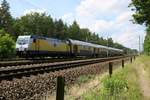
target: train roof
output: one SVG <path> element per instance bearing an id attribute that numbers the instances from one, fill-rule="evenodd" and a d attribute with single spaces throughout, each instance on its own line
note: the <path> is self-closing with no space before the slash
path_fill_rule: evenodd
<path id="1" fill-rule="evenodd" d="M 30 35 L 20 35 L 22 36 L 18 36 L 18 38 L 30 38 L 32 36 Z"/>
<path id="2" fill-rule="evenodd" d="M 27 38 L 25 37 L 32 38 L 43 38 L 45 37 L 34 35 L 21 35 L 17 37 L 20 38 Z"/>
<path id="3" fill-rule="evenodd" d="M 108 49 L 108 47 L 100 45 L 87 42 L 85 42 L 77 40 L 69 39 L 69 41 L 73 44 L 78 45 L 89 46 L 97 48 L 101 48 Z"/>
<path id="4" fill-rule="evenodd" d="M 77 40 L 69 39 L 69 41 L 73 44 L 78 45 L 89 46 L 97 48 L 101 48 L 111 50 L 123 52 L 123 50 L 114 48 L 101 45 L 95 44 L 90 43 Z"/>
<path id="5" fill-rule="evenodd" d="M 123 50 L 115 48 L 109 47 L 107 47 L 111 50 L 123 52 Z"/>
<path id="6" fill-rule="evenodd" d="M 91 43 L 80 41 L 79 40 L 67 39 L 73 44 L 78 45 L 89 46 L 93 47 L 93 44 Z"/>
<path id="7" fill-rule="evenodd" d="M 93 44 L 94 47 L 99 48 L 108 49 L 108 47 L 106 46 L 95 44 Z"/>
<path id="8" fill-rule="evenodd" d="M 58 39 L 47 37 L 36 35 L 22 35 L 17 37 L 27 37 L 37 39 L 49 39 L 58 40 L 60 39 Z"/>

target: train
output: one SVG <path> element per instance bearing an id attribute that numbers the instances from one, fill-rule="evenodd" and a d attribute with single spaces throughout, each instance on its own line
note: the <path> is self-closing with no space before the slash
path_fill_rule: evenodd
<path id="1" fill-rule="evenodd" d="M 115 48 L 105 46 L 91 43 L 77 40 L 71 39 L 62 40 L 58 39 L 41 36 L 33 35 L 21 35 L 23 36 L 18 36 L 16 43 L 16 52 L 19 57 L 21 56 L 32 57 L 44 57 L 48 56 L 53 57 L 100 57 L 115 56 L 119 56 L 123 55 L 123 50 Z"/>

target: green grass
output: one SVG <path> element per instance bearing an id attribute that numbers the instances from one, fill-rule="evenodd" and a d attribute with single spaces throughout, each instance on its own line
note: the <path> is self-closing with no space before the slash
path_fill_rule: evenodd
<path id="1" fill-rule="evenodd" d="M 141 64 L 145 65 L 143 66 L 147 76 L 149 82 L 150 84 L 150 56 L 143 55 L 141 56 L 137 59 L 137 63 Z"/>
<path id="2" fill-rule="evenodd" d="M 77 84 L 80 85 L 87 82 L 92 79 L 94 79 L 95 76 L 93 75 L 84 75 L 80 76 L 77 80 Z"/>
<path id="3" fill-rule="evenodd" d="M 139 63 L 143 63 L 144 65 L 145 70 L 148 72 L 149 72 L 150 75 L 150 56 L 142 55 L 142 56 L 138 58 L 139 62 Z"/>
<path id="4" fill-rule="evenodd" d="M 137 76 L 137 72 L 136 71 L 133 67 L 133 64 L 130 64 L 126 65 L 124 69 L 120 69 L 114 72 L 111 78 L 108 75 L 106 76 L 101 80 L 100 80 L 102 84 L 102 86 L 98 87 L 99 88 L 92 90 L 94 91 L 89 91 L 83 95 L 81 100 L 123 100 L 121 99 L 126 100 L 142 100 L 143 96 L 142 97 L 142 93 L 139 87 Z"/>

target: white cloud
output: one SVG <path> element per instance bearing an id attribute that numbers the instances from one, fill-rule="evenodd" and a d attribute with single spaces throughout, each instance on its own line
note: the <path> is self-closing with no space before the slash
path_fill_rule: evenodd
<path id="1" fill-rule="evenodd" d="M 133 23 L 127 20 L 123 21 L 124 22 L 124 24 L 123 22 L 121 26 L 118 26 L 116 27 L 120 30 L 119 31 L 113 34 L 112 33 L 112 38 L 116 41 L 126 46 L 131 48 L 135 48 L 138 49 L 139 43 L 138 37 L 141 36 L 141 38 L 145 39 L 144 38 L 145 34 L 143 26 L 132 24 Z"/>
<path id="2" fill-rule="evenodd" d="M 27 9 L 23 12 L 23 16 L 24 15 L 36 12 L 41 13 L 45 13 L 46 11 L 46 9 Z"/>
<path id="3" fill-rule="evenodd" d="M 106 16 L 104 17 L 109 16 L 115 15 L 119 13 L 120 13 L 127 8 L 128 4 L 131 1 L 129 0 L 110 0 L 112 1 L 108 0 L 81 0 L 80 4 L 77 6 L 76 10 L 77 16 L 84 17 L 82 16 L 86 17 L 84 16 L 88 17 L 92 17 L 97 18 L 97 16 L 101 17 L 102 16 Z"/>
<path id="4" fill-rule="evenodd" d="M 109 30 L 110 28 L 111 27 L 112 27 L 114 23 L 112 21 L 100 20 L 95 20 L 91 26 L 90 27 L 92 31 L 97 32 L 105 32 Z"/>
<path id="5" fill-rule="evenodd" d="M 88 28 L 92 31 L 97 33 L 101 36 L 107 37 L 107 35 L 109 35 L 116 41 L 128 47 L 134 48 L 138 48 L 137 43 L 138 45 L 137 37 L 140 35 L 144 37 L 144 27 L 139 25 L 136 25 L 131 22 L 133 12 L 128 8 L 128 6 L 131 1 L 131 0 L 91 0 L 81 0 L 80 4 L 76 7 L 75 12 L 70 15 L 70 13 L 67 17 L 66 20 L 72 16 L 72 19 L 76 19 L 82 28 Z"/>
<path id="6" fill-rule="evenodd" d="M 117 9 L 113 9 L 113 4 L 114 6 L 117 0 L 111 0 L 111 3 L 110 0 L 82 0 L 80 4 L 76 9 L 77 15 L 80 16 L 94 17 L 101 14 L 104 14 L 110 10 L 108 9 L 112 9 L 111 12 L 112 13 L 116 11 L 117 11 Z"/>
<path id="7" fill-rule="evenodd" d="M 122 13 L 116 17 L 116 23 L 120 23 L 118 24 L 131 20 L 132 19 L 131 14 L 132 16 L 132 12 L 131 11 L 127 11 Z"/>

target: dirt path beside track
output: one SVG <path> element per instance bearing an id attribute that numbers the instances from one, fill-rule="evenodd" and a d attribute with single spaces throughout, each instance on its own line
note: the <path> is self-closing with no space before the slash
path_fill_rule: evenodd
<path id="1" fill-rule="evenodd" d="M 139 84 L 142 91 L 144 98 L 145 96 L 144 100 L 150 100 L 150 85 L 148 81 L 148 76 L 146 75 L 146 71 L 144 69 L 144 65 L 141 61 L 140 63 L 136 63 L 134 66 L 134 67 L 136 70 L 138 74 L 139 80 Z"/>

